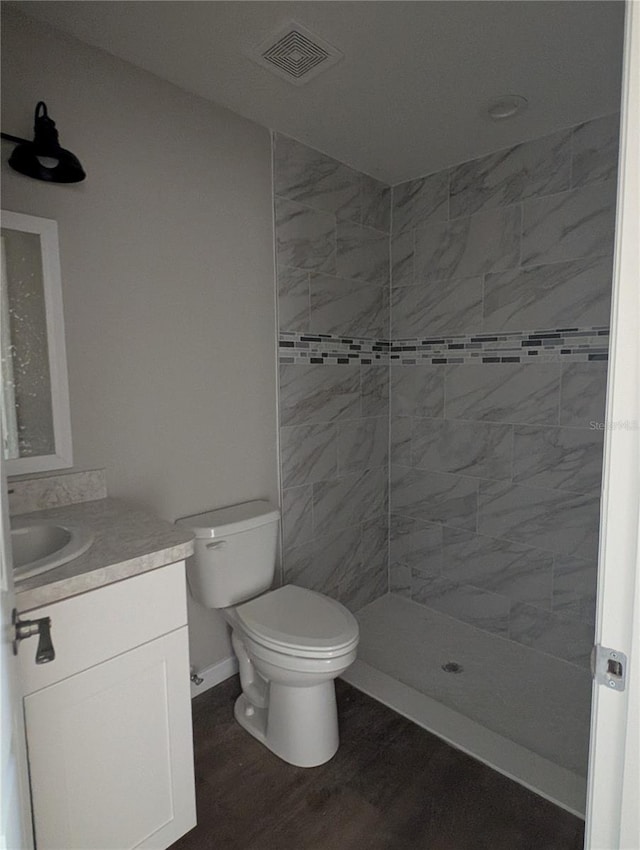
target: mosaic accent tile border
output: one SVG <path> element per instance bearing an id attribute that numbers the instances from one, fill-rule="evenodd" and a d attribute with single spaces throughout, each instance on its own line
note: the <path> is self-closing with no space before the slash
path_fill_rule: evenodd
<path id="1" fill-rule="evenodd" d="M 391 345 L 390 341 L 367 338 L 355 338 L 339 337 L 323 334 L 303 334 L 291 332 L 280 332 L 279 343 L 280 363 L 289 364 L 305 364 L 353 365 L 368 364 L 389 365 L 389 350 Z"/>
<path id="2" fill-rule="evenodd" d="M 284 364 L 328 364 L 332 365 L 389 364 L 413 365 L 418 364 L 434 365 L 492 363 L 573 362 L 608 361 L 609 327 L 563 328 L 527 332 L 472 334 L 444 337 L 386 340 L 337 337 L 324 334 L 304 334 L 281 331 L 279 341 L 280 362 Z"/>
<path id="3" fill-rule="evenodd" d="M 390 362 L 406 364 L 420 363 L 443 364 L 483 363 L 570 362 L 583 362 L 608 359 L 609 329 L 603 327 L 585 328 L 566 328 L 527 332 L 516 332 L 500 334 L 484 334 L 404 340 L 394 340 L 390 348 Z"/>

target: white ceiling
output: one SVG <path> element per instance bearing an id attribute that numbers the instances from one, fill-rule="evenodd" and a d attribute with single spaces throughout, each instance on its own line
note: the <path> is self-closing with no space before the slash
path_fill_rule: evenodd
<path id="1" fill-rule="evenodd" d="M 31 0 L 10 5 L 193 92 L 271 128 L 294 137 L 354 167 L 393 184 L 619 109 L 624 3 L 591 0 L 479 2 L 422 1 L 304 2 L 190 2 L 139 2 L 67 2 Z M 301 88 L 292 85 L 251 61 L 245 54 L 284 24 L 293 19 L 341 50 L 345 59 Z M 506 93 L 518 93 L 529 99 L 529 108 L 520 116 L 503 123 L 492 122 L 485 113 L 487 101 Z"/>

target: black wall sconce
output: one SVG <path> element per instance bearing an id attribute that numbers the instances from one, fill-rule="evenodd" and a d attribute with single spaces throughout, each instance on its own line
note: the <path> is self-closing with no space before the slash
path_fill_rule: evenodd
<path id="1" fill-rule="evenodd" d="M 16 146 L 9 159 L 9 165 L 20 173 L 33 178 L 49 182 L 66 183 L 74 183 L 84 180 L 86 175 L 78 159 L 74 154 L 60 146 L 55 123 L 48 115 L 46 104 L 42 100 L 36 105 L 34 123 L 34 140 L 30 141 L 4 133 L 0 133 L 3 140 L 15 142 Z"/>

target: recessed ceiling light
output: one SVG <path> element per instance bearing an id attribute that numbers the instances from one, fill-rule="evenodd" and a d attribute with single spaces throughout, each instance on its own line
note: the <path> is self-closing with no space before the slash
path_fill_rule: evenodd
<path id="1" fill-rule="evenodd" d="M 525 97 L 518 95 L 505 95 L 494 99 L 487 105 L 487 112 L 490 118 L 495 121 L 499 121 L 511 118 L 522 113 L 528 107 L 528 101 Z"/>

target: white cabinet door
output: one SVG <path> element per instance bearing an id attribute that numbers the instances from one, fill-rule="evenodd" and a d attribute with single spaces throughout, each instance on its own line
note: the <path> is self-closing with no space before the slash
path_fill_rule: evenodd
<path id="1" fill-rule="evenodd" d="M 184 685 L 189 668 L 187 631 L 186 626 L 34 693 L 24 698 L 36 842 L 37 850 L 128 850 L 132 848 L 163 850 L 196 824 L 189 688 Z"/>

